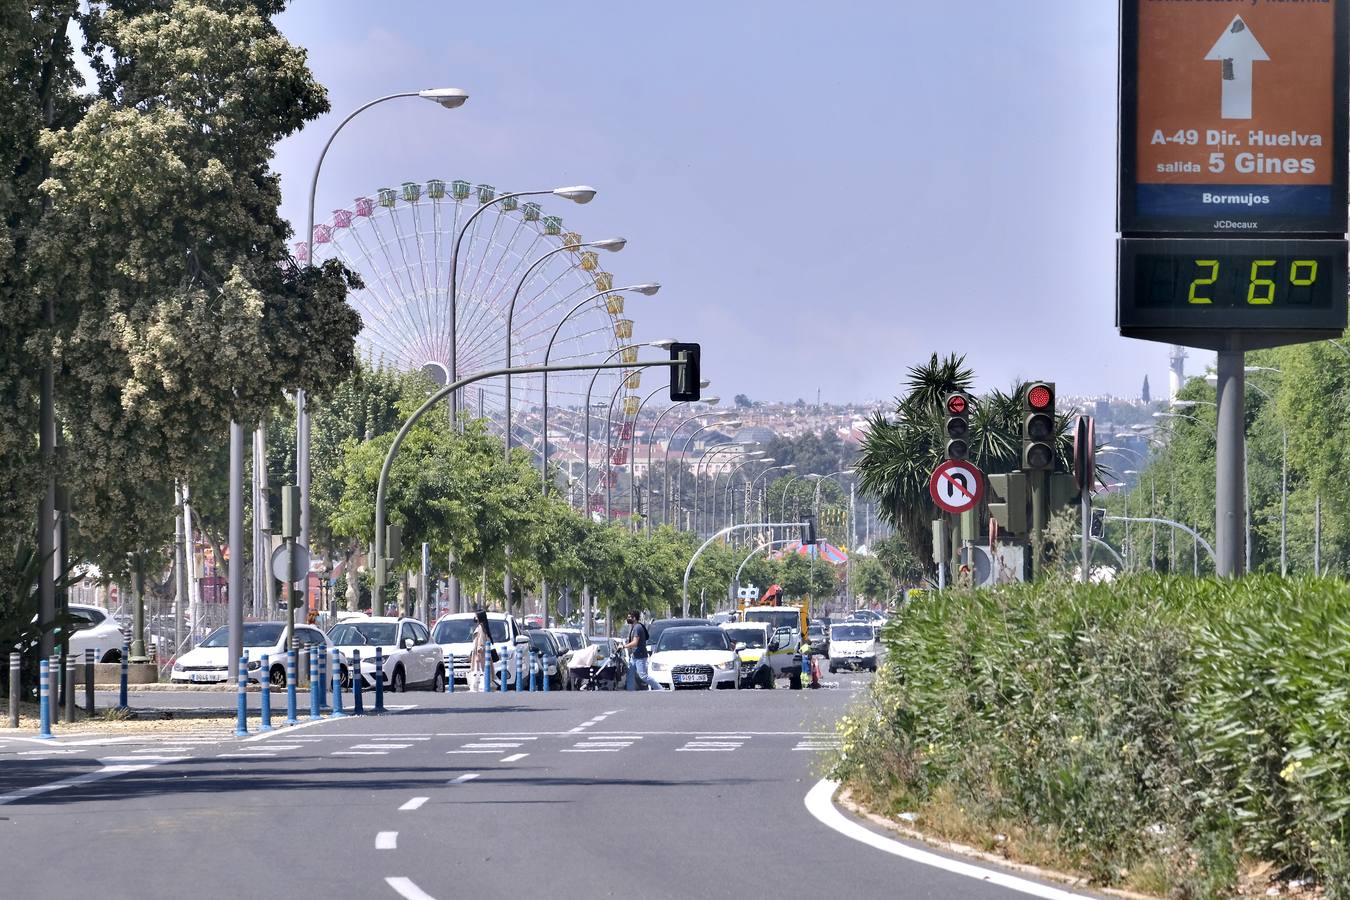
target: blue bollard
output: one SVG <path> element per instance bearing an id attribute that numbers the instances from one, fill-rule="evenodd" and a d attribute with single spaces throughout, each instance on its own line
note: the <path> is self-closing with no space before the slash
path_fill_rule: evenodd
<path id="1" fill-rule="evenodd" d="M 501 652 L 501 663 L 500 690 L 505 693 L 508 689 L 508 671 L 510 664 L 510 660 L 505 649 Z"/>
<path id="2" fill-rule="evenodd" d="M 120 666 L 119 699 L 118 708 L 124 710 L 128 708 L 129 652 L 129 640 L 124 636 L 122 644 Z"/>
<path id="3" fill-rule="evenodd" d="M 521 646 L 515 646 L 514 651 L 515 677 L 515 692 L 523 692 L 524 688 L 523 655 Z"/>
<path id="4" fill-rule="evenodd" d="M 331 718 L 340 718 L 346 716 L 342 708 L 342 698 L 340 680 L 340 671 L 339 654 L 335 648 L 330 658 L 329 675 L 332 696 L 331 705 Z"/>
<path id="5" fill-rule="evenodd" d="M 260 680 L 261 693 L 260 698 L 260 710 L 261 722 L 258 732 L 265 732 L 273 730 L 271 723 L 270 678 L 269 654 L 263 654 L 261 659 Z"/>
<path id="6" fill-rule="evenodd" d="M 531 693 L 539 690 L 538 684 L 540 661 L 538 656 L 532 647 L 527 650 L 527 660 L 529 667 L 530 675 L 528 689 Z"/>
<path id="7" fill-rule="evenodd" d="M 359 649 L 353 649 L 352 655 L 351 672 L 353 695 L 353 715 L 364 715 L 361 669 L 361 657 Z"/>
<path id="8" fill-rule="evenodd" d="M 375 697 L 374 714 L 380 714 L 385 712 L 384 699 L 384 684 L 383 667 L 384 661 L 382 647 L 377 646 L 375 652 Z"/>
<path id="9" fill-rule="evenodd" d="M 310 721 L 321 719 L 321 698 L 322 694 L 319 675 L 319 657 L 318 653 L 310 652 L 309 657 L 310 703 Z"/>
<path id="10" fill-rule="evenodd" d="M 545 693 L 550 691 L 550 681 L 547 669 L 549 665 L 550 655 L 545 653 L 542 658 L 542 689 Z M 554 661 L 556 664 L 556 657 Z"/>
<path id="11" fill-rule="evenodd" d="M 446 662 L 446 668 L 447 672 L 446 681 L 446 693 L 454 693 L 455 669 L 454 663 L 455 661 L 454 654 L 450 653 Z"/>
<path id="12" fill-rule="evenodd" d="M 328 686 L 329 672 L 328 659 L 329 659 L 327 643 L 319 645 L 319 680 L 320 684 L 319 691 L 321 710 L 328 705 Z M 336 657 L 336 650 L 333 655 Z"/>
<path id="13" fill-rule="evenodd" d="M 42 739 L 52 739 L 51 726 L 51 710 L 50 695 L 51 691 L 50 678 L 50 661 L 44 658 L 40 660 L 40 673 L 39 684 L 40 700 L 39 707 L 40 729 L 38 737 Z"/>
<path id="14" fill-rule="evenodd" d="M 293 648 L 288 650 L 287 663 L 287 725 L 293 725 L 298 724 L 297 709 L 298 667 L 297 650 Z"/>
<path id="15" fill-rule="evenodd" d="M 247 716 L 247 700 L 246 696 L 247 680 L 247 653 L 240 658 L 238 669 L 237 696 L 237 716 L 235 736 L 240 737 L 248 735 L 246 720 Z"/>
<path id="16" fill-rule="evenodd" d="M 492 660 L 493 647 L 489 641 L 485 647 L 485 668 L 483 684 L 483 691 L 490 694 L 493 690 L 494 670 Z"/>

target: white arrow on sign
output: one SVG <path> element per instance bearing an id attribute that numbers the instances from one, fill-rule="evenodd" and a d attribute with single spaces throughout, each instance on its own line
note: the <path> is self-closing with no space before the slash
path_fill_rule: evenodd
<path id="1" fill-rule="evenodd" d="M 1226 119 L 1252 119 L 1253 63 L 1257 61 L 1269 61 L 1269 57 L 1241 16 L 1237 14 L 1206 56 L 1206 61 L 1219 61 L 1221 65 L 1222 91 L 1221 100 L 1221 118 Z"/>

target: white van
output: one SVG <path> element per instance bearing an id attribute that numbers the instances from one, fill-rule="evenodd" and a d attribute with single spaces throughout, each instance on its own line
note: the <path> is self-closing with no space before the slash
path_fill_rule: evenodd
<path id="1" fill-rule="evenodd" d="M 830 626 L 828 664 L 830 673 L 835 673 L 841 668 L 877 670 L 877 661 L 873 626 L 867 621 L 847 621 L 840 623 L 834 623 Z"/>
<path id="2" fill-rule="evenodd" d="M 442 647 L 448 669 L 453 657 L 453 677 L 456 685 L 468 685 L 469 658 L 472 648 L 476 612 L 446 614 L 437 620 L 432 630 L 432 641 Z M 508 687 L 514 687 L 515 667 L 507 664 L 519 637 L 529 640 L 523 633 L 514 617 L 501 612 L 487 612 L 487 617 L 492 648 L 497 653 L 498 659 L 494 666 L 494 688 L 500 685 L 500 672 L 506 670 Z"/>

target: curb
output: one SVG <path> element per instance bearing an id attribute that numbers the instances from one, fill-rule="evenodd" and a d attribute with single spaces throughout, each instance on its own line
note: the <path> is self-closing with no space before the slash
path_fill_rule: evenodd
<path id="1" fill-rule="evenodd" d="M 856 817 L 895 833 L 908 840 L 919 842 L 953 854 L 991 864 L 1019 874 L 1065 885 L 1072 888 L 1091 891 L 1125 900 L 1166 900 L 1159 896 L 1121 889 L 1093 885 L 1085 878 L 1020 862 L 974 847 L 939 838 L 870 811 L 853 799 L 851 789 L 842 786 L 835 796 L 835 802 Z"/>

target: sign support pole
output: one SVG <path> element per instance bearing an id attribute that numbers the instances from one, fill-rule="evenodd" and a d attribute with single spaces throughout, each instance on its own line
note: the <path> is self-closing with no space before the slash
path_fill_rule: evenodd
<path id="1" fill-rule="evenodd" d="M 1090 579 L 1091 541 L 1091 498 L 1090 491 L 1085 488 L 1081 490 L 1081 546 L 1080 583 L 1087 584 Z"/>
<path id="2" fill-rule="evenodd" d="M 1039 470 L 1027 472 L 1032 510 L 1032 579 L 1036 579 L 1043 573 L 1044 535 L 1048 517 L 1048 502 L 1047 473 Z"/>
<path id="3" fill-rule="evenodd" d="M 1245 445 L 1245 353 L 1240 349 L 1233 349 L 1234 342 L 1228 348 L 1217 351 L 1217 383 L 1216 528 L 1217 573 L 1221 577 L 1237 577 L 1243 574 L 1243 464 Z"/>

